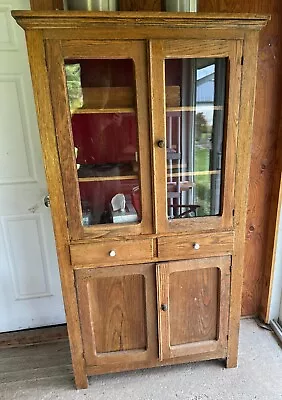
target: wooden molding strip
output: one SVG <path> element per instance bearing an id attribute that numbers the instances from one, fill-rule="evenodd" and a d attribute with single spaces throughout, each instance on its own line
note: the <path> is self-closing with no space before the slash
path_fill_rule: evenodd
<path id="1" fill-rule="evenodd" d="M 258 30 L 262 29 L 271 17 L 266 15 L 246 14 L 227 14 L 223 13 L 215 14 L 189 13 L 140 12 L 90 12 L 74 11 L 70 12 L 62 11 L 42 11 L 38 12 L 30 11 L 13 11 L 12 14 L 17 21 L 19 25 L 25 29 L 39 29 L 68 28 L 72 29 L 79 28 L 93 28 L 94 26 L 117 25 L 125 24 L 132 27 L 142 26 L 143 27 L 163 27 L 175 29 L 184 28 L 218 29 L 219 20 L 221 29 L 235 29 Z"/>
<path id="2" fill-rule="evenodd" d="M 4 333 L 0 333 L 0 348 L 8 348 L 39 344 L 63 340 L 67 340 L 68 336 L 66 324 L 62 324 L 64 325 L 53 326 L 41 328 L 19 331 Z"/>

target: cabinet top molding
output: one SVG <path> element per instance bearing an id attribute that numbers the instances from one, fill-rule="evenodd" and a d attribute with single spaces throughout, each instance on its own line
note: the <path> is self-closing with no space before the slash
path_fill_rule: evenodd
<path id="1" fill-rule="evenodd" d="M 156 12 L 92 12 L 70 11 L 18 11 L 12 11 L 12 16 L 16 19 L 19 25 L 25 29 L 53 29 L 64 28 L 68 29 L 79 28 L 92 28 L 104 26 L 110 27 L 121 26 L 136 27 L 140 26 L 145 27 L 180 28 L 228 29 L 259 30 L 265 26 L 270 18 L 269 15 L 246 14 L 204 13 L 178 13 Z"/>

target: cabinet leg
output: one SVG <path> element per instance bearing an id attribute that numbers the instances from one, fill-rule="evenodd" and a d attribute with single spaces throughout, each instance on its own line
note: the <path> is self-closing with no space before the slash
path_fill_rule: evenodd
<path id="1" fill-rule="evenodd" d="M 228 354 L 228 355 L 226 359 L 226 368 L 237 368 L 238 364 L 238 354 L 236 350 L 235 354 Z"/>
<path id="2" fill-rule="evenodd" d="M 88 387 L 88 378 L 86 374 L 84 373 L 76 373 L 74 377 L 76 389 L 78 390 L 81 389 L 87 389 Z"/>

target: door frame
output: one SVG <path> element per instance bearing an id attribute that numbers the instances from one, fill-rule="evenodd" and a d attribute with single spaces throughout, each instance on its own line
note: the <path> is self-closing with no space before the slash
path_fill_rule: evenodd
<path id="1" fill-rule="evenodd" d="M 156 273 L 157 277 L 158 320 L 159 336 L 159 354 L 160 360 L 166 360 L 171 358 L 180 357 L 197 354 L 217 352 L 225 349 L 227 354 L 227 338 L 229 315 L 230 280 L 231 270 L 231 256 L 223 256 L 221 257 L 215 257 L 198 259 L 181 261 L 175 261 L 157 264 L 157 269 Z M 183 344 L 171 346 L 170 331 L 170 312 L 169 308 L 170 296 L 169 292 L 170 282 L 169 278 L 170 274 L 176 272 L 197 270 L 217 268 L 220 275 L 219 282 L 218 304 L 217 327 L 217 339 Z M 166 312 L 161 308 L 165 304 L 168 306 Z"/>
<path id="2" fill-rule="evenodd" d="M 150 168 L 151 162 L 149 129 L 148 90 L 146 59 L 146 46 L 144 41 L 127 41 L 123 40 L 116 42 L 112 41 L 70 40 L 59 41 L 55 40 L 46 40 L 46 49 L 47 66 L 50 80 L 50 87 L 56 133 L 66 205 L 68 217 L 68 224 L 71 240 L 99 237 L 104 235 L 111 236 L 136 235 L 153 233 L 153 216 L 151 204 L 151 187 Z M 142 220 L 137 224 L 107 224 L 83 227 L 81 223 L 82 215 L 78 180 L 69 106 L 64 67 L 64 61 L 67 59 L 132 59 L 135 67 L 136 95 L 136 104 L 139 152 Z"/>
<path id="3" fill-rule="evenodd" d="M 108 365 L 118 363 L 122 364 L 127 363 L 141 362 L 153 360 L 157 358 L 157 319 L 156 310 L 155 281 L 155 264 L 138 264 L 127 266 L 118 266 L 98 268 L 89 268 L 76 269 L 75 274 L 79 312 L 81 324 L 82 338 L 84 345 L 84 355 L 87 366 L 95 366 Z M 89 302 L 88 289 L 88 283 L 91 278 L 119 277 L 132 275 L 142 275 L 144 278 L 145 300 L 145 324 L 146 346 L 145 350 L 135 350 L 119 351 L 97 354 L 95 342 L 95 327 L 92 322 L 91 317 L 93 310 Z"/>
<path id="4" fill-rule="evenodd" d="M 241 90 L 241 84 L 243 44 L 241 40 L 221 40 L 192 39 L 188 40 L 150 40 L 150 81 L 152 104 L 152 126 L 153 156 L 154 170 L 159 172 L 154 175 L 155 227 L 157 233 L 180 232 L 193 232 L 203 230 L 233 229 L 235 181 L 235 176 L 239 114 Z M 166 155 L 166 147 L 159 149 L 158 144 L 159 140 L 166 142 L 166 118 L 165 95 L 165 79 L 164 60 L 175 58 L 224 58 L 229 58 L 229 65 L 227 69 L 227 88 L 225 135 L 224 151 L 222 175 L 222 215 L 197 218 L 182 219 L 170 221 L 167 218 L 167 196 L 166 173 L 167 166 Z"/>

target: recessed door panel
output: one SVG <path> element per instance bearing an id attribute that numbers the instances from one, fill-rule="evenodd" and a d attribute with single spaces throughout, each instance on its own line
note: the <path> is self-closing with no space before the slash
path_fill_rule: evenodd
<path id="1" fill-rule="evenodd" d="M 170 262 L 157 265 L 158 307 L 159 329 L 159 354 L 161 359 L 168 359 L 172 357 L 179 357 L 196 354 L 217 352 L 227 347 L 227 335 L 229 308 L 230 274 L 231 258 L 227 256 Z"/>
<path id="2" fill-rule="evenodd" d="M 87 365 L 97 365 L 124 362 L 144 361 L 156 356 L 156 307 L 154 266 L 150 264 L 118 267 L 108 267 L 93 269 L 82 269 L 76 271 L 77 288 L 82 334 Z"/>

